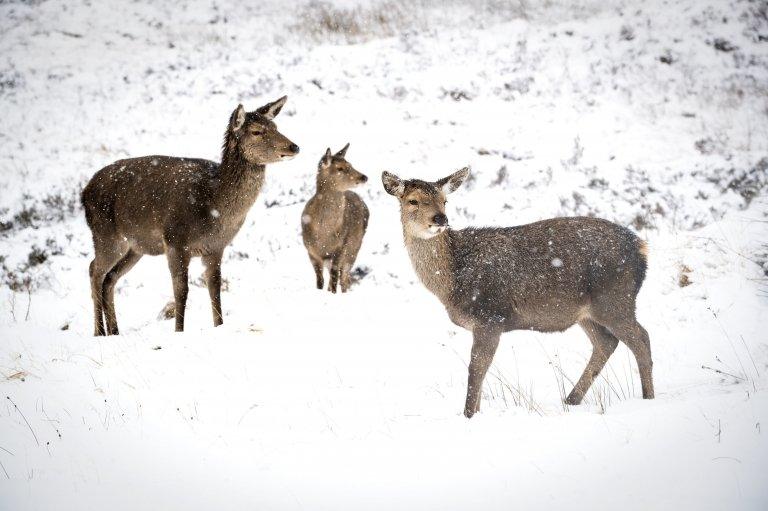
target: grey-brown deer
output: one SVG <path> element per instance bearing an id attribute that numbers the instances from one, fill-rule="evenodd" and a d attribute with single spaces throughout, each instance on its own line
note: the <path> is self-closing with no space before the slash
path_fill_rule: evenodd
<path id="1" fill-rule="evenodd" d="M 428 182 L 416 179 L 404 180 L 388 172 L 381 174 L 385 190 L 399 199 L 405 244 L 413 266 L 422 283 L 440 299 L 454 323 L 472 332 L 473 336 L 464 415 L 469 418 L 479 410 L 482 384 L 497 349 L 501 333 L 521 329 L 549 332 L 563 331 L 577 322 L 591 340 L 593 351 L 585 370 L 566 399 L 569 404 L 578 405 L 621 340 L 635 356 L 639 370 L 643 398 L 654 398 L 650 341 L 647 333 L 635 317 L 636 298 L 645 276 L 647 265 L 647 244 L 626 228 L 602 219 L 583 217 L 555 218 L 517 227 L 450 229 L 445 211 L 446 196 L 456 190 L 470 174 L 466 167 L 435 182 Z"/>
<path id="2" fill-rule="evenodd" d="M 249 113 L 240 104 L 232 113 L 225 133 L 221 164 L 201 159 L 160 156 L 148 156 L 117 161 L 99 170 L 85 187 L 81 197 L 88 224 L 92 232 L 95 254 L 89 268 L 94 314 L 94 335 L 119 334 L 114 304 L 114 289 L 117 281 L 145 255 L 166 255 L 173 283 L 176 331 L 183 331 L 188 287 L 188 268 L 191 257 L 201 257 L 205 267 L 205 278 L 211 301 L 214 326 L 223 323 L 221 304 L 221 263 L 224 250 L 240 229 L 264 182 L 265 165 L 295 157 L 300 148 L 279 132 L 273 120 L 288 99 L 283 97 Z"/>
<path id="3" fill-rule="evenodd" d="M 349 143 L 333 155 L 329 147 L 318 164 L 316 193 L 307 203 L 302 213 L 302 237 L 315 273 L 317 289 L 322 289 L 324 284 L 324 266 L 329 265 L 330 276 L 328 290 L 335 294 L 339 283 L 343 294 L 350 288 L 350 272 L 359 251 L 368 224 L 369 210 L 361 198 L 349 189 L 366 182 L 367 177 L 355 169 L 345 158 Z"/>

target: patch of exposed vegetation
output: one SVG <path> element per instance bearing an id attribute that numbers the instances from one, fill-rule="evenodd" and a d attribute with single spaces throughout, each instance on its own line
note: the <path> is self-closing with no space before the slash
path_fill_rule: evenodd
<path id="1" fill-rule="evenodd" d="M 44 246 L 33 245 L 27 255 L 25 260 L 14 267 L 9 266 L 7 256 L 0 254 L 0 282 L 5 286 L 14 291 L 18 292 L 23 291 L 28 292 L 35 289 L 47 279 L 45 272 L 37 272 L 37 268 L 48 262 L 51 257 L 63 254 L 63 249 L 54 238 L 47 238 Z"/>
<path id="2" fill-rule="evenodd" d="M 29 195 L 23 195 L 20 209 L 13 213 L 6 209 L 0 212 L 0 233 L 8 231 L 31 228 L 35 229 L 41 226 L 64 221 L 71 218 L 81 210 L 80 197 L 81 184 L 65 190 L 60 190 L 49 194 L 42 198 L 36 198 Z"/>

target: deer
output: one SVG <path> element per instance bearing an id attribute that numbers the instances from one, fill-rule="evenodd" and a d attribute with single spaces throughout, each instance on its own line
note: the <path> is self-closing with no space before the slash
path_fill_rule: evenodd
<path id="1" fill-rule="evenodd" d="M 223 324 L 221 301 L 221 267 L 223 252 L 241 228 L 264 183 L 266 164 L 292 159 L 299 151 L 299 147 L 277 130 L 274 121 L 288 99 L 284 96 L 248 113 L 241 103 L 231 114 L 225 133 L 220 164 L 204 159 L 163 156 L 148 156 L 119 160 L 97 171 L 81 192 L 81 200 L 92 235 L 95 255 L 88 268 L 94 312 L 94 336 L 119 335 L 114 303 L 114 290 L 117 283 L 144 255 L 165 255 L 172 279 L 174 300 L 175 331 L 183 332 L 188 291 L 188 269 L 191 257 L 200 257 L 205 267 L 204 279 L 210 296 L 214 327 Z"/>
<path id="2" fill-rule="evenodd" d="M 322 290 L 324 285 L 324 267 L 329 266 L 329 277 L 328 291 L 335 294 L 340 283 L 341 293 L 346 293 L 350 286 L 350 271 L 357 257 L 366 231 L 369 218 L 369 211 L 365 203 L 358 194 L 350 189 L 367 182 L 368 178 L 353 167 L 346 159 L 346 153 L 349 147 L 348 143 L 340 150 L 333 155 L 329 147 L 318 163 L 315 195 L 309 199 L 303 210 L 301 219 L 302 229 L 302 238 L 315 273 L 317 289 Z"/>
<path id="3" fill-rule="evenodd" d="M 542 332 L 561 332 L 577 323 L 592 342 L 592 354 L 583 373 L 565 400 L 570 406 L 579 404 L 621 340 L 636 358 L 644 400 L 653 398 L 652 362 L 649 335 L 636 319 L 636 299 L 647 272 L 647 244 L 627 228 L 603 219 L 588 217 L 559 217 L 513 227 L 474 227 L 452 230 L 446 215 L 446 197 L 457 190 L 470 174 L 467 167 L 432 183 L 417 179 L 402 179 L 390 172 L 381 173 L 384 190 L 399 199 L 404 243 L 413 267 L 421 283 L 442 302 L 451 321 L 472 333 L 473 339 L 468 368 L 468 380 L 464 414 L 468 419 L 479 411 L 482 385 L 503 333 L 515 330 L 532 330 Z"/>

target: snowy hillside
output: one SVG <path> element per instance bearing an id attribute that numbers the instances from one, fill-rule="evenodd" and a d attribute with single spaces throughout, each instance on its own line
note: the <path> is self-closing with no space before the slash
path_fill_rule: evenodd
<path id="1" fill-rule="evenodd" d="M 768 5 L 747 0 L 478 2 L 332 1 L 107 2 L 40 0 L 0 2 L 0 421 L 0 509 L 639 509 L 767 509 L 768 502 L 768 206 Z M 621 344 L 581 406 L 569 408 L 562 400 L 586 365 L 592 346 L 578 327 L 561 334 L 505 333 L 485 385 L 481 412 L 469 421 L 462 415 L 471 334 L 451 324 L 439 302 L 419 283 L 404 250 L 397 203 L 379 184 L 382 169 L 429 180 L 471 164 L 472 178 L 450 198 L 447 213 L 453 227 L 520 224 L 555 216 L 594 215 L 628 226 L 650 244 L 650 269 L 639 298 L 638 317 L 652 338 L 656 400 L 643 402 L 635 360 Z M 252 109 L 286 94 L 289 100 L 276 125 L 302 148 L 297 159 L 268 166 L 265 188 L 225 257 L 224 325 L 214 330 L 200 263 L 194 260 L 185 333 L 158 316 L 173 294 L 165 258 L 146 257 L 116 287 L 121 336 L 93 338 L 88 269 L 93 250 L 79 201 L 79 191 L 96 170 L 122 157 L 161 154 L 219 159 L 227 119 L 239 102 Z M 348 160 L 371 179 L 358 191 L 371 209 L 370 225 L 356 264 L 365 276 L 344 296 L 317 291 L 300 234 L 301 210 L 314 191 L 317 162 L 327 147 L 337 150 L 349 141 Z"/>

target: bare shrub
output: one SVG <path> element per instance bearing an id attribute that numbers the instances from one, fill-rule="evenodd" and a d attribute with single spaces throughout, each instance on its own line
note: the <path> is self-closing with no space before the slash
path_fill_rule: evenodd
<path id="1" fill-rule="evenodd" d="M 743 34 L 755 42 L 759 42 L 768 41 L 768 3 L 761 1 L 749 2 L 748 8 L 740 15 L 740 21 L 745 22 L 746 27 Z"/>
<path id="2" fill-rule="evenodd" d="M 336 42 L 357 43 L 376 37 L 387 37 L 395 35 L 403 28 L 416 21 L 405 10 L 406 4 L 400 2 L 386 1 L 368 7 L 358 6 L 349 8 L 339 7 L 325 1 L 315 0 L 304 5 L 298 14 L 299 23 L 290 27 L 293 31 L 306 35 L 316 41 L 330 40 Z"/>
<path id="3" fill-rule="evenodd" d="M 744 199 L 744 203 L 743 208 L 749 206 L 753 199 L 764 193 L 768 188 L 768 157 L 763 157 L 753 167 L 746 169 L 738 169 L 734 168 L 724 169 L 717 169 L 707 177 L 707 180 L 712 183 L 723 193 L 732 191 L 736 193 Z"/>
<path id="4" fill-rule="evenodd" d="M 22 291 L 29 292 L 37 288 L 47 281 L 48 275 L 46 272 L 41 272 L 35 271 L 38 267 L 48 262 L 51 257 L 63 254 L 63 249 L 54 238 L 47 238 L 44 246 L 40 247 L 36 245 L 32 246 L 25 260 L 14 267 L 9 266 L 6 256 L 0 255 L 0 276 L 2 284 L 13 291 Z"/>
<path id="5" fill-rule="evenodd" d="M 316 42 L 330 42 L 351 44 L 363 42 L 376 38 L 418 33 L 442 27 L 482 27 L 519 18 L 529 18 L 532 11 L 525 0 L 483 0 L 472 2 L 457 0 L 440 1 L 432 0 L 383 0 L 363 5 L 344 7 L 322 0 L 313 0 L 301 7 L 297 17 L 299 21 L 287 26 L 291 32 Z M 581 12 L 584 6 L 574 6 L 564 3 L 564 10 L 569 12 L 568 17 L 578 17 L 577 12 Z M 457 17 L 448 12 L 453 7 L 462 8 L 464 16 Z M 550 16 L 552 10 L 548 6 L 542 9 Z"/>
<path id="6" fill-rule="evenodd" d="M 4 95 L 24 85 L 24 81 L 22 75 L 14 69 L 6 69 L 4 70 L 0 70 L 0 96 Z"/>
<path id="7" fill-rule="evenodd" d="M 0 218 L 0 232 L 18 229 L 37 228 L 43 225 L 60 222 L 73 217 L 80 211 L 80 192 L 82 188 L 82 182 L 64 189 L 59 190 L 40 198 L 33 197 L 27 194 L 23 195 L 21 209 L 11 215 L 7 209 L 2 212 L 6 219 Z"/>

